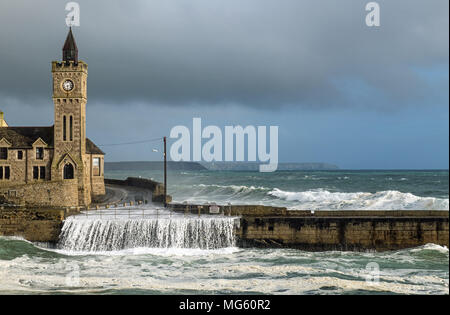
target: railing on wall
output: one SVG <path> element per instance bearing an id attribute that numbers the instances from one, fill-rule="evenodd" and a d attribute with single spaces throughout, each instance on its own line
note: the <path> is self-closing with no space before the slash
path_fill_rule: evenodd
<path id="1" fill-rule="evenodd" d="M 215 205 L 207 205 L 199 207 L 200 206 L 187 205 L 185 209 L 181 211 L 157 206 L 151 208 L 141 207 L 132 207 L 135 205 L 132 201 L 128 203 L 98 206 L 89 210 L 82 210 L 78 213 L 87 217 L 94 217 L 100 219 L 109 218 L 107 219 L 122 217 L 134 218 L 157 217 L 171 217 L 172 215 L 181 216 L 195 216 L 208 215 L 231 216 L 231 211 L 225 211 L 225 209 L 221 209 Z M 143 205 L 139 201 L 136 205 Z"/>

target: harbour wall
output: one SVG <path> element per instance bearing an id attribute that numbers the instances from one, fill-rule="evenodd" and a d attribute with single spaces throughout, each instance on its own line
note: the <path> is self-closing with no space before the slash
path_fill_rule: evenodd
<path id="1" fill-rule="evenodd" d="M 63 224 L 63 220 L 70 215 L 78 213 L 76 210 L 62 209 L 42 209 L 9 207 L 11 208 L 1 207 L 0 210 L 0 236 L 19 236 L 24 238 L 29 241 L 36 242 L 48 242 L 53 243 L 57 242 Z"/>
<path id="2" fill-rule="evenodd" d="M 420 246 L 428 243 L 432 243 L 449 247 L 449 211 L 410 210 L 386 211 L 359 211 L 355 210 L 347 211 L 297 211 L 279 207 L 242 205 L 230 205 L 224 206 L 204 205 L 169 204 L 174 211 L 202 215 L 211 214 L 211 206 L 213 211 L 223 215 L 240 216 L 240 224 L 236 231 L 239 247 L 250 247 L 293 248 L 312 251 L 335 250 L 373 250 L 378 251 L 395 250 Z"/>
<path id="3" fill-rule="evenodd" d="M 168 207 L 173 211 L 198 215 L 214 215 L 239 216 L 239 224 L 235 229 L 238 247 L 271 247 L 294 248 L 305 250 L 394 250 L 418 246 L 431 243 L 449 247 L 449 211 L 432 211 L 426 210 L 372 211 L 326 211 L 288 210 L 283 207 L 276 207 L 257 205 L 202 205 L 169 203 Z M 30 241 L 39 242 L 57 242 L 63 222 L 68 216 L 79 213 L 79 209 L 37 208 L 11 207 L 1 206 L 0 211 L 0 236 L 21 236 Z M 128 187 L 137 187 L 150 190 L 154 201 L 162 201 L 164 188 L 162 184 L 146 179 L 129 177 L 125 180 L 105 180 L 106 184 Z"/>
<path id="4" fill-rule="evenodd" d="M 21 192 L 20 197 L 33 200 L 34 204 L 39 204 L 40 200 L 49 194 L 55 198 L 49 198 L 55 201 L 54 206 L 43 203 L 41 207 L 33 207 L 25 204 L 18 206 L 8 204 L 0 205 L 0 236 L 17 236 L 22 237 L 29 241 L 54 243 L 58 242 L 59 235 L 64 221 L 68 216 L 80 213 L 80 210 L 91 210 L 100 209 L 99 205 L 93 204 L 87 209 L 84 207 L 63 207 L 59 202 L 73 195 L 66 193 L 64 183 L 59 183 L 48 182 L 45 187 L 45 195 L 38 190 L 34 190 L 34 187 L 44 187 L 41 185 L 28 185 L 27 191 Z M 116 185 L 127 187 L 136 187 L 148 190 L 152 193 L 152 201 L 157 202 L 162 202 L 164 194 L 164 186 L 152 180 L 130 177 L 125 180 L 119 180 L 105 179 L 105 184 Z M 107 204 L 102 207 L 106 207 L 115 206 Z M 2 192 L 0 188 L 0 197 L 2 197 Z M 168 201 L 172 200 L 169 195 Z M 77 186 L 70 185 L 73 188 Z"/>
<path id="5" fill-rule="evenodd" d="M 339 216 L 297 217 L 242 217 L 238 234 L 240 247 L 285 247 L 306 250 L 374 250 L 378 251 L 395 250 L 419 246 L 430 243 L 449 247 L 448 212 L 446 217 L 433 217 L 417 215 L 413 216 L 394 216 L 387 213 L 382 216 L 363 215 L 359 216 Z"/>
<path id="6" fill-rule="evenodd" d="M 105 184 L 110 185 L 115 185 L 127 187 L 136 187 L 150 190 L 152 193 L 152 202 L 164 202 L 164 185 L 158 182 L 149 179 L 133 177 L 129 177 L 125 180 L 111 179 L 105 179 Z M 167 195 L 167 202 L 171 202 L 172 200 L 171 196 Z"/>
<path id="7" fill-rule="evenodd" d="M 24 207 L 63 207 L 67 205 L 78 205 L 78 183 L 77 179 L 72 179 L 70 180 L 38 181 L 25 184 L 18 184 L 10 186 L 0 186 L 0 204 L 9 204 L 20 205 Z"/>

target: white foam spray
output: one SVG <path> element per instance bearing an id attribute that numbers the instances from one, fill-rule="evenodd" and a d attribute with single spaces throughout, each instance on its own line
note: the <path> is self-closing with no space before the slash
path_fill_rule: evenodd
<path id="1" fill-rule="evenodd" d="M 179 215 L 144 216 L 140 218 L 138 215 L 116 218 L 112 215 L 91 215 L 84 217 L 83 215 L 70 217 L 64 222 L 57 248 L 67 251 L 99 252 L 138 248 L 181 248 L 204 249 L 216 249 L 234 247 L 235 243 L 234 227 L 236 223 L 236 218 L 220 216 L 203 216 L 199 217 L 191 215 L 187 216 Z"/>

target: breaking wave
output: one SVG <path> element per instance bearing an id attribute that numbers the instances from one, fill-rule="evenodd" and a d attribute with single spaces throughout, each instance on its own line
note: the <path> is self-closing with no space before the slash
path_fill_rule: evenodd
<path id="1" fill-rule="evenodd" d="M 238 201 L 242 203 L 251 203 L 262 198 L 272 189 L 261 186 L 230 185 L 208 184 L 200 184 L 194 185 L 176 187 L 177 189 L 174 195 L 174 201 L 179 202 L 187 201 L 190 202 L 198 202 L 202 203 L 209 202 L 232 202 L 234 203 Z"/>
<path id="2" fill-rule="evenodd" d="M 199 184 L 198 187 L 205 188 L 211 187 L 214 188 L 225 189 L 230 190 L 233 192 L 247 192 L 260 190 L 261 191 L 267 190 L 270 188 L 250 186 L 240 185 L 221 185 L 213 184 L 207 185 L 203 184 Z"/>
<path id="3" fill-rule="evenodd" d="M 312 190 L 301 192 L 294 192 L 284 191 L 276 188 L 267 193 L 272 197 L 293 203 L 292 209 L 341 210 L 449 210 L 449 200 L 445 199 L 429 197 L 422 197 L 416 196 L 410 193 L 404 193 L 397 191 L 382 191 L 374 193 L 362 192 L 346 193 L 348 192 L 332 192 L 322 189 Z"/>
<path id="4" fill-rule="evenodd" d="M 186 186 L 178 189 L 174 195 L 174 202 L 208 203 L 211 202 L 221 203 L 244 204 L 259 204 L 275 206 L 283 206 L 289 209 L 306 210 L 312 209 L 319 210 L 449 210 L 449 199 L 432 197 L 425 197 L 417 196 L 411 193 L 406 193 L 395 190 L 386 190 L 373 193 L 369 192 L 335 192 L 324 189 L 313 189 L 302 191 L 287 191 L 276 188 L 269 188 L 262 186 L 228 185 L 207 184 L 197 184 L 199 185 Z"/>

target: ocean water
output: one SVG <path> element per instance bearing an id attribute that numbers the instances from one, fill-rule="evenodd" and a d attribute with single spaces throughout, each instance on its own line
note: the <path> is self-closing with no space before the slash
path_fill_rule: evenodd
<path id="1" fill-rule="evenodd" d="M 430 244 L 417 248 L 392 252 L 374 253 L 334 252 L 308 252 L 285 249 L 240 249 L 232 247 L 211 250 L 178 248 L 138 248 L 98 252 L 83 252 L 46 249 L 20 239 L 0 238 L 0 294 L 192 294 L 449 294 L 449 253 L 447 248 Z"/>
<path id="2" fill-rule="evenodd" d="M 335 210 L 449 210 L 449 171 L 339 171 L 283 171 L 272 173 L 217 171 L 168 171 L 168 192 L 175 202 L 191 202 L 198 203 L 215 202 L 221 204 L 260 204 L 286 207 L 290 209 Z M 109 171 L 104 175 L 110 178 L 123 179 L 129 176 L 140 176 L 153 179 L 162 182 L 163 176 L 162 171 Z"/>
<path id="3" fill-rule="evenodd" d="M 289 249 L 242 249 L 236 248 L 233 227 L 240 222 L 236 218 L 224 216 L 198 216 L 173 213 L 154 205 L 149 204 L 135 207 L 94 211 L 70 217 L 65 222 L 57 245 L 31 243 L 20 238 L 0 237 L 0 294 L 255 294 L 449 294 L 449 248 L 431 244 L 415 248 L 386 252 L 343 252 L 339 251 L 311 252 Z M 177 201 L 232 203 L 251 203 L 281 205 L 294 209 L 448 209 L 448 171 L 400 172 L 368 172 L 344 171 L 322 172 L 282 172 L 271 174 L 244 172 L 169 172 L 169 191 Z M 162 173 L 143 172 L 109 172 L 106 177 L 119 178 L 139 176 L 161 180 Z"/>

